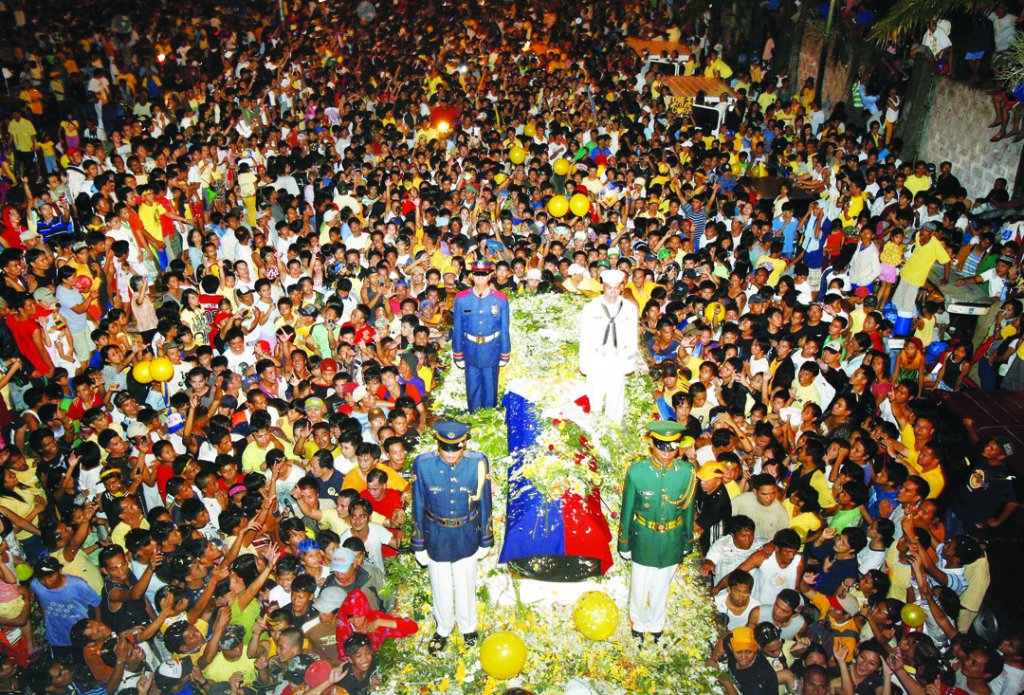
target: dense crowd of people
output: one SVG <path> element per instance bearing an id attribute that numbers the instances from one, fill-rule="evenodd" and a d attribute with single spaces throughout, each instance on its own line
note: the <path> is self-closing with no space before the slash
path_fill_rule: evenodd
<path id="1" fill-rule="evenodd" d="M 1020 454 L 1006 437 L 978 438 L 969 419 L 961 447 L 940 395 L 965 389 L 1024 389 L 1019 226 L 997 217 L 1010 195 L 1002 178 L 984 198 L 970 198 L 949 163 L 904 160 L 897 136 L 901 84 L 878 91 L 855 85 L 855 113 L 824 111 L 811 83 L 796 89 L 767 46 L 759 59 L 737 64 L 700 22 L 680 28 L 624 2 L 584 6 L 401 1 L 343 9 L 331 2 L 261 9 L 192 3 L 115 17 L 6 13 L 10 41 L 0 52 L 20 107 L 1 115 L 0 354 L 3 358 L 0 466 L 0 690 L 38 693 L 281 693 L 368 692 L 384 678 L 375 655 L 382 643 L 421 631 L 387 586 L 389 569 L 408 548 L 411 452 L 431 432 L 430 392 L 446 370 L 455 296 L 472 283 L 472 263 L 494 264 L 492 288 L 506 295 L 558 293 L 599 296 L 603 270 L 623 271 L 622 295 L 639 313 L 641 352 L 657 382 L 657 417 L 683 426 L 683 454 L 698 470 L 695 529 L 724 633 L 711 658 L 730 672 L 724 687 L 744 695 L 775 693 L 780 685 L 806 692 L 1015 695 L 1024 688 L 1024 644 L 1019 627 L 985 636 L 970 629 L 990 585 L 987 542 L 1018 510 L 1009 462 Z M 682 73 L 719 79 L 739 96 L 717 104 L 719 128 L 698 128 L 625 37 L 686 42 Z M 942 292 L 969 284 L 991 309 L 976 322 L 950 318 Z M 584 195 L 583 214 L 551 214 L 551 199 Z M 170 360 L 166 380 L 148 373 L 154 357 Z M 908 629 L 907 606 L 921 608 L 922 626 Z M 856 102 L 879 91 L 880 109 Z"/>

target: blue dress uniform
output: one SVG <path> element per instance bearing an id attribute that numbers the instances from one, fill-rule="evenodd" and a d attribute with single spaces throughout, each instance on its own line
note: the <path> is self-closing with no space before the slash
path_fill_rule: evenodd
<path id="1" fill-rule="evenodd" d="M 498 367 L 506 365 L 510 357 L 509 306 L 506 295 L 490 288 L 485 296 L 480 297 L 472 290 L 465 290 L 456 296 L 454 304 L 454 326 L 452 343 L 455 365 L 466 369 L 467 396 L 469 411 L 474 412 L 482 408 L 494 408 L 497 404 Z M 490 263 L 479 261 L 473 265 L 473 273 L 489 273 L 492 267 Z"/>
<path id="2" fill-rule="evenodd" d="M 475 639 L 477 619 L 475 584 L 478 558 L 495 544 L 491 518 L 492 502 L 488 459 L 480 453 L 464 452 L 454 466 L 443 460 L 439 451 L 419 455 L 412 465 L 413 519 L 411 547 L 419 561 L 427 566 L 430 577 L 436 632 L 431 648 L 443 646 L 456 624 L 467 639 Z M 464 447 L 470 431 L 469 425 L 455 422 L 439 422 L 434 427 L 439 446 L 453 452 Z"/>

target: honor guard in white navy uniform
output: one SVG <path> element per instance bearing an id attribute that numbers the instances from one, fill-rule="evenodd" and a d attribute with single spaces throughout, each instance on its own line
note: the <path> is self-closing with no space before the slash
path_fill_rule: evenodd
<path id="1" fill-rule="evenodd" d="M 471 426 L 456 422 L 438 422 L 434 427 L 439 451 L 419 455 L 412 465 L 413 513 L 414 526 L 411 543 L 417 561 L 428 568 L 436 629 L 429 645 L 430 653 L 444 649 L 456 623 L 467 645 L 475 644 L 477 637 L 477 608 L 476 593 L 477 561 L 488 553 L 494 542 L 491 518 L 492 503 L 488 460 L 483 454 L 466 451 Z"/>
<path id="2" fill-rule="evenodd" d="M 620 270 L 606 270 L 601 273 L 603 294 L 587 303 L 582 310 L 579 354 L 580 370 L 586 377 L 586 389 L 592 412 L 599 413 L 603 411 L 610 420 L 620 423 L 624 413 L 626 375 L 634 370 L 638 353 L 638 311 L 635 305 L 621 297 L 625 276 Z"/>

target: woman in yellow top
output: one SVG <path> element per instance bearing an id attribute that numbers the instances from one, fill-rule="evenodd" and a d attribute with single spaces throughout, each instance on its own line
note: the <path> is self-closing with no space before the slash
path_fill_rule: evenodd
<path id="1" fill-rule="evenodd" d="M 807 542 L 815 537 L 823 524 L 820 514 L 820 507 L 815 495 L 815 491 L 805 487 L 800 487 L 793 491 L 783 503 L 790 519 L 789 527 L 797 532 L 803 542 Z"/>
<path id="2" fill-rule="evenodd" d="M 39 496 L 30 496 L 31 490 L 27 485 L 19 483 L 16 472 L 7 467 L 3 475 L 3 483 L 0 487 L 0 515 L 5 517 L 17 528 L 16 537 L 23 547 L 27 558 L 37 558 L 43 549 L 39 536 L 39 530 L 33 522 L 46 507 L 46 500 Z"/>

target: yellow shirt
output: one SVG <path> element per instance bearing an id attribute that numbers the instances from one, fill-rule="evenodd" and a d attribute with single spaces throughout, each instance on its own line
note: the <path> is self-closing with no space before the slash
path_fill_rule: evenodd
<path id="1" fill-rule="evenodd" d="M 927 175 L 923 176 L 911 175 L 905 179 L 905 187 L 916 197 L 917 194 L 930 188 L 931 184 L 931 180 Z"/>
<path id="2" fill-rule="evenodd" d="M 125 538 L 128 532 L 132 530 L 132 528 L 122 521 L 115 526 L 111 533 L 111 542 L 124 548 L 125 546 Z M 150 526 L 147 520 L 143 517 L 138 528 L 142 529 L 149 530 Z"/>
<path id="3" fill-rule="evenodd" d="M 936 321 L 934 315 L 931 317 L 920 317 L 924 327 L 915 330 L 915 337 L 919 339 L 924 347 L 927 348 L 933 342 L 934 329 Z"/>
<path id="4" fill-rule="evenodd" d="M 802 541 L 805 541 L 808 535 L 813 531 L 817 530 L 822 524 L 820 518 L 815 514 L 808 512 L 800 513 L 794 515 L 795 509 L 794 505 L 787 499 L 783 501 L 783 505 L 790 517 L 789 528 L 793 529 L 799 534 Z"/>
<path id="5" fill-rule="evenodd" d="M 929 494 L 926 498 L 931 499 L 937 498 L 941 493 L 945 485 L 945 478 L 940 465 L 928 471 L 917 468 L 915 473 L 923 478 L 929 484 L 930 490 Z"/>
<path id="6" fill-rule="evenodd" d="M 163 239 L 163 234 L 160 219 L 164 211 L 161 205 L 155 202 L 151 204 L 147 203 L 142 203 L 139 207 L 138 213 L 141 220 L 146 231 L 156 239 Z"/>
<path id="7" fill-rule="evenodd" d="M 33 149 L 33 139 L 36 135 L 36 131 L 32 123 L 27 118 L 23 118 L 19 121 L 12 120 L 8 126 L 8 131 L 14 141 L 15 147 L 18 151 L 25 152 L 31 152 Z"/>
<path id="8" fill-rule="evenodd" d="M 787 267 L 785 259 L 779 258 L 774 258 L 764 255 L 759 258 L 755 264 L 755 269 L 760 267 L 766 263 L 770 264 L 773 269 L 768 278 L 767 284 L 774 288 L 777 287 L 783 273 Z"/>
<path id="9" fill-rule="evenodd" d="M 950 262 L 951 258 L 937 237 L 933 236 L 926 244 L 918 246 L 904 265 L 900 274 L 900 278 L 912 285 L 920 287 L 926 283 L 934 263 L 946 264 Z"/>
<path id="10" fill-rule="evenodd" d="M 408 488 L 409 483 L 399 474 L 391 468 L 382 464 L 377 464 L 376 468 L 385 472 L 388 477 L 387 483 L 387 487 L 393 489 L 403 492 Z M 349 472 L 345 477 L 343 483 L 343 489 L 351 488 L 359 492 L 366 490 L 366 480 L 362 475 L 360 470 L 357 466 Z"/>
<path id="11" fill-rule="evenodd" d="M 250 441 L 246 447 L 242 456 L 242 469 L 243 473 L 262 472 L 266 471 L 266 459 L 268 454 L 274 447 L 272 443 L 266 448 L 260 448 L 256 441 Z"/>

